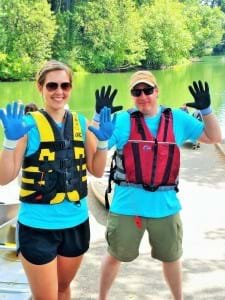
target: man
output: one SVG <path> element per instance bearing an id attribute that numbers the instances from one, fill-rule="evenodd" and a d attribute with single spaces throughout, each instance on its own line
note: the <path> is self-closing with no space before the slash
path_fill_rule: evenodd
<path id="1" fill-rule="evenodd" d="M 109 148 L 116 146 L 116 164 L 111 175 L 116 184 L 108 218 L 106 236 L 108 247 L 108 253 L 102 262 L 99 300 L 106 300 L 107 296 L 120 267 L 120 263 L 133 261 L 139 254 L 139 246 L 145 231 L 148 231 L 152 257 L 161 261 L 165 279 L 175 300 L 182 300 L 182 273 L 180 260 L 182 253 L 182 224 L 179 213 L 181 206 L 177 196 L 178 186 L 178 178 L 180 162 L 180 153 L 179 148 L 187 139 L 195 139 L 205 143 L 216 143 L 221 141 L 221 132 L 217 121 L 211 110 L 209 88 L 207 82 L 203 85 L 201 81 L 193 82 L 193 86 L 188 87 L 195 101 L 186 105 L 200 110 L 204 121 L 200 122 L 190 115 L 179 109 L 169 109 L 158 105 L 159 88 L 156 79 L 152 73 L 147 71 L 138 71 L 131 76 L 130 87 L 130 92 L 134 102 L 135 109 L 117 114 L 116 125 L 112 136 L 109 141 Z M 146 269 L 146 277 L 150 275 Z"/>

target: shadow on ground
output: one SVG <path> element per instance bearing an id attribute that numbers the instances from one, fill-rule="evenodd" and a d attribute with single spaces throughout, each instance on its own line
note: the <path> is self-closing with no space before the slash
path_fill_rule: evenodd
<path id="1" fill-rule="evenodd" d="M 213 145 L 201 144 L 200 149 L 192 150 L 187 144 L 182 148 L 181 163 L 181 168 L 180 177 L 185 180 L 193 182 L 198 182 L 199 185 L 207 185 L 209 188 L 212 184 L 215 188 L 215 186 L 223 184 L 225 189 L 225 158 L 217 148 Z"/>
<path id="2" fill-rule="evenodd" d="M 130 263 L 123 263 L 119 274 L 111 290 L 109 300 L 141 300 L 167 300 L 171 299 L 167 287 L 164 282 L 161 270 L 161 263 L 150 258 L 148 253 L 144 254 L 142 253 L 136 260 Z M 201 300 L 205 299 L 216 300 L 225 300 L 225 272 L 225 260 L 208 260 L 188 259 L 183 261 L 184 293 L 184 300 Z M 104 241 L 99 241 L 91 245 L 91 249 L 85 258 L 76 280 L 73 283 L 73 300 L 92 300 L 97 299 L 98 291 L 98 283 L 100 271 L 101 259 L 106 250 Z M 221 278 L 214 278 L 213 276 L 215 271 L 221 273 Z"/>

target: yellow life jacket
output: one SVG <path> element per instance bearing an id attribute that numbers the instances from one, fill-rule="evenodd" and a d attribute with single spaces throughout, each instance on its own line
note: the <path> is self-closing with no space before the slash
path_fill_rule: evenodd
<path id="1" fill-rule="evenodd" d="M 84 146 L 80 124 L 76 113 L 66 112 L 63 124 L 63 128 L 59 128 L 53 119 L 43 109 L 35 112 L 30 113 L 34 119 L 40 135 L 40 145 L 38 150 L 31 155 L 24 158 L 22 169 L 22 180 L 20 194 L 20 201 L 35 204 L 55 204 L 60 203 L 66 199 L 73 202 L 78 203 L 81 199 L 87 195 L 87 183 L 86 162 Z"/>

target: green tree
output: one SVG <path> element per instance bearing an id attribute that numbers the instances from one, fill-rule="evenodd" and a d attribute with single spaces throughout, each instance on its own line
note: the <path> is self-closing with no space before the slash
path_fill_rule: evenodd
<path id="1" fill-rule="evenodd" d="M 0 45 L 0 79 L 16 79 L 31 78 L 33 77 L 38 65 L 46 59 L 51 58 L 51 44 L 55 34 L 55 19 L 50 9 L 50 5 L 46 1 L 40 0 L 1 0 L 0 5 L 0 32 L 2 33 Z"/>
<path id="2" fill-rule="evenodd" d="M 74 33 L 73 16 L 71 12 L 69 11 L 66 11 L 62 12 L 57 12 L 56 17 L 57 31 L 53 41 L 52 48 L 53 54 L 52 54 L 55 59 L 62 60 L 66 61 L 68 58 L 73 47 L 73 40 Z"/>
<path id="3" fill-rule="evenodd" d="M 88 1 L 85 5 L 81 4 L 77 6 L 74 15 L 75 32 L 74 43 L 74 47 L 72 53 L 75 59 L 82 65 L 90 71 L 99 72 L 106 70 L 118 69 L 140 64 L 140 60 L 144 58 L 145 45 L 141 37 L 141 23 L 136 11 L 134 3 L 132 0 L 105 0 L 103 6 L 101 0 L 97 0 L 93 1 Z"/>
<path id="4" fill-rule="evenodd" d="M 186 20 L 183 14 L 183 4 L 179 3 L 179 1 L 158 0 L 152 5 L 144 5 L 141 10 L 140 13 L 143 18 L 143 36 L 148 45 L 146 52 L 146 60 L 142 63 L 147 67 L 155 68 L 166 67 L 179 63 L 183 59 L 189 57 L 189 51 L 192 46 L 192 39 L 189 31 L 186 25 Z"/>
<path id="5" fill-rule="evenodd" d="M 192 35 L 193 41 L 193 47 L 191 51 L 191 56 L 202 56 L 211 53 L 214 47 L 221 42 L 224 31 L 224 20 L 225 22 L 224 14 L 218 7 L 212 8 L 208 6 L 199 4 L 194 4 L 192 5 L 188 4 L 184 10 L 184 14 L 189 21 L 187 22 L 187 26 Z"/>
<path id="6" fill-rule="evenodd" d="M 49 2 L 51 6 L 51 10 L 55 12 L 55 13 L 59 12 L 68 11 L 72 10 L 72 8 L 74 4 L 75 0 L 48 0 L 48 2 Z"/>
<path id="7" fill-rule="evenodd" d="M 224 13 L 225 11 L 225 0 L 180 0 L 180 2 L 182 2 L 186 4 L 204 5 L 207 5 L 211 7 L 211 8 L 215 7 L 219 7 Z"/>
<path id="8" fill-rule="evenodd" d="M 203 0 L 199 2 L 203 3 L 201 4 L 205 4 L 208 5 L 212 7 L 218 7 L 216 6 L 220 7 L 224 12 L 225 5 L 225 1 L 223 0 Z"/>
<path id="9" fill-rule="evenodd" d="M 48 0 L 48 3 L 50 3 L 52 11 L 56 12 L 55 13 L 67 11 L 73 12 L 76 5 L 83 3 L 83 5 L 85 1 L 87 2 L 88 0 Z"/>
<path id="10" fill-rule="evenodd" d="M 154 2 L 154 0 L 134 0 L 134 1 L 138 7 L 139 6 L 146 4 L 150 4 Z"/>

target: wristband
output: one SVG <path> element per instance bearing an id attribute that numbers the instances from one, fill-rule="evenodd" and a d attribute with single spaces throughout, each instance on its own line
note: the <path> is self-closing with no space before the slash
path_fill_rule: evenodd
<path id="1" fill-rule="evenodd" d="M 17 144 L 17 140 L 10 140 L 5 137 L 3 143 L 3 147 L 8 150 L 13 150 L 15 149 Z"/>
<path id="2" fill-rule="evenodd" d="M 104 140 L 106 141 L 98 141 L 97 145 L 97 149 L 100 150 L 108 150 L 108 140 Z"/>
<path id="3" fill-rule="evenodd" d="M 203 116 L 210 115 L 208 114 L 212 113 L 212 109 L 211 106 L 210 106 L 206 108 L 201 110 L 200 111 Z"/>
<path id="4" fill-rule="evenodd" d="M 100 114 L 96 112 L 95 111 L 95 116 L 94 114 L 93 119 L 94 121 L 99 123 L 100 121 Z"/>

